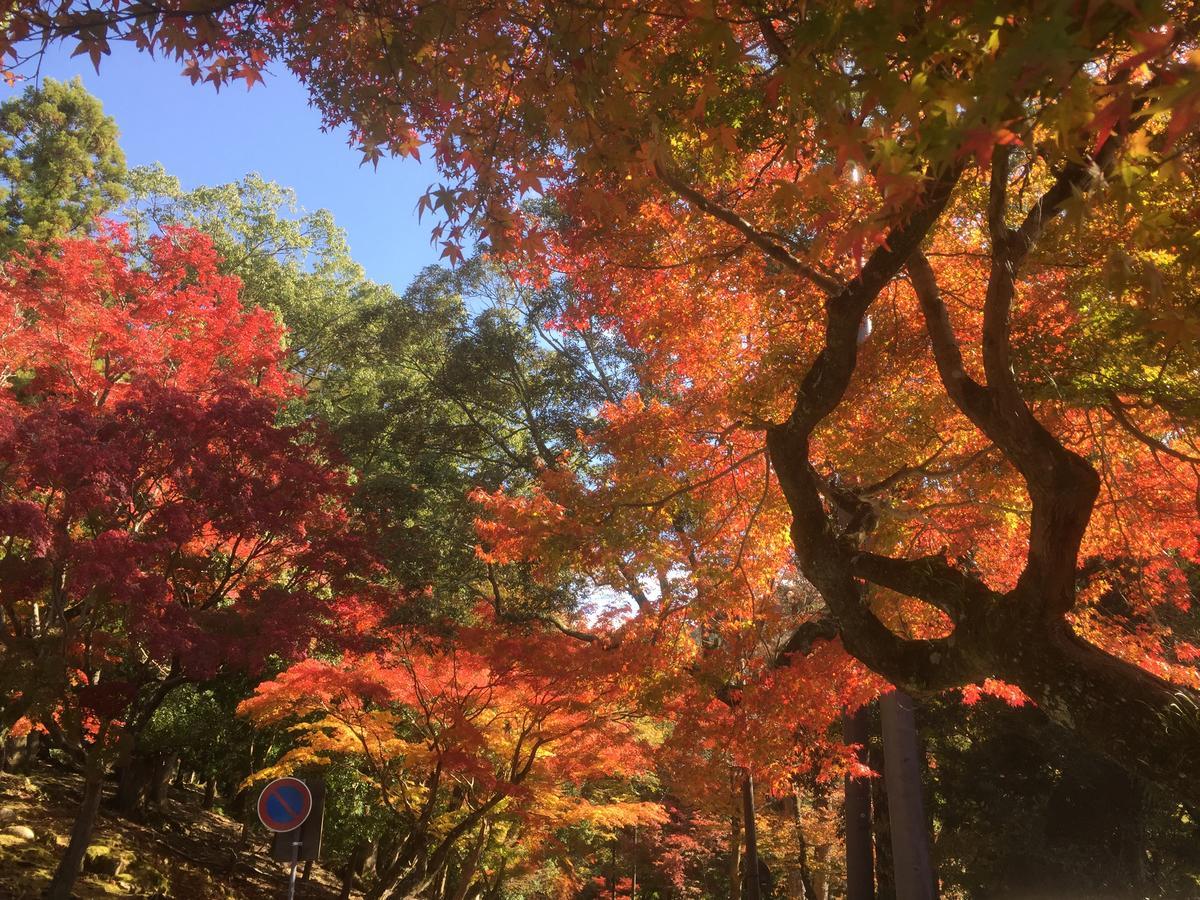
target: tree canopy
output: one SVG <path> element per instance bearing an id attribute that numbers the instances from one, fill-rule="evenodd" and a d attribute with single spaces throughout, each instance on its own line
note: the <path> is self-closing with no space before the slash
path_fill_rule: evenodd
<path id="1" fill-rule="evenodd" d="M 428 269 L 402 297 L 364 280 L 327 217 L 279 218 L 289 198 L 259 179 L 185 195 L 160 172 L 135 175 L 135 223 L 187 223 L 208 231 L 256 300 L 293 326 L 291 366 L 310 391 L 294 422 L 328 421 L 359 474 L 355 510 L 380 534 L 383 558 L 413 598 L 378 629 L 423 656 L 366 655 L 300 663 L 263 686 L 242 710 L 278 725 L 269 699 L 284 696 L 311 717 L 292 764 L 327 747 L 400 806 L 411 785 L 388 788 L 388 766 L 412 753 L 436 774 L 444 726 L 412 701 L 436 672 L 429 696 L 461 707 L 456 659 L 497 704 L 495 722 L 514 712 L 503 691 L 537 659 L 605 681 L 653 738 L 654 773 L 675 805 L 657 823 L 736 819 L 741 799 L 749 849 L 756 780 L 776 795 L 866 772 L 863 755 L 835 732 L 841 717 L 894 687 L 926 699 L 954 690 L 1027 704 L 1194 808 L 1200 794 L 1190 763 L 1200 740 L 1200 629 L 1194 609 L 1200 554 L 1200 316 L 1194 283 L 1199 48 L 1194 7 L 1170 2 L 712 3 L 277 2 L 49 4 L 14 3 L 0 50 L 13 66 L 51 40 L 66 40 L 99 64 L 113 39 L 176 57 L 194 81 L 255 83 L 272 60 L 290 67 L 331 127 L 348 126 L 365 159 L 431 154 L 441 179 L 419 203 L 452 270 Z M 493 850 L 478 812 L 505 782 L 505 811 L 521 805 L 494 734 L 461 736 L 474 776 L 448 815 L 480 842 L 453 850 L 465 870 Z M 397 850 L 381 893 L 427 883 L 438 848 L 419 818 L 441 808 L 433 790 L 403 809 L 420 861 Z M 349 753 L 368 734 L 393 754 Z M 616 698 L 594 697 L 598 725 Z"/>
<path id="2" fill-rule="evenodd" d="M 87 92 L 78 78 L 66 83 L 49 78 L 0 104 L 0 179 L 3 183 L 3 223 L 2 246 L 6 255 L 28 240 L 48 240 L 64 234 L 90 231 L 94 219 L 124 198 L 125 159 L 118 142 L 117 124 L 104 113 L 99 100 Z"/>
<path id="3" fill-rule="evenodd" d="M 1187 568 L 1196 562 L 1191 404 L 1170 394 L 1194 373 L 1194 307 L 1188 290 L 1190 205 L 1195 97 L 1192 9 L 1168 4 L 960 4 L 933 13 L 921 3 L 751 6 L 662 3 L 647 6 L 543 4 L 226 5 L 176 12 L 152 4 L 109 11 L 18 5 L 5 50 L 19 55 L 18 39 L 69 37 L 98 60 L 113 37 L 178 55 L 197 81 L 255 80 L 268 59 L 279 57 L 307 84 L 328 125 L 349 124 L 368 158 L 431 149 L 444 177 L 422 204 L 447 218 L 434 229 L 452 260 L 468 233 L 481 233 L 494 253 L 512 253 L 534 279 L 562 272 L 653 364 L 665 400 L 624 405 L 642 437 L 671 434 L 655 417 L 679 417 L 691 441 L 613 456 L 617 466 L 657 459 L 690 483 L 694 452 L 722 453 L 727 486 L 770 459 L 765 496 L 788 519 L 797 566 L 830 608 L 847 651 L 898 685 L 925 692 L 997 678 L 1016 684 L 1052 715 L 1158 779 L 1195 789 L 1181 773 L 1192 745 L 1195 699 L 1190 644 L 1137 619 L 1187 602 Z M 567 235 L 517 205 L 528 192 L 550 193 L 567 213 Z M 909 605 L 933 628 L 901 633 L 887 621 Z M 1122 595 L 1127 615 L 1097 614 L 1102 597 Z M 586 261 L 628 285 L 587 278 Z"/>

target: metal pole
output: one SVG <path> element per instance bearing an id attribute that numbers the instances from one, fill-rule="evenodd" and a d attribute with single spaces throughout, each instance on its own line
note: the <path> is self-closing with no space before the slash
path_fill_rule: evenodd
<path id="1" fill-rule="evenodd" d="M 295 839 L 292 844 L 292 857 L 289 881 L 288 900 L 294 900 L 295 895 L 296 875 L 297 870 L 299 849 L 301 845 L 301 841 Z"/>

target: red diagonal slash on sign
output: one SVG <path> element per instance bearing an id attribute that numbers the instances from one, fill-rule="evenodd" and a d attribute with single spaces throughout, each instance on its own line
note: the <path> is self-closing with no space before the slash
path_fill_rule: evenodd
<path id="1" fill-rule="evenodd" d="M 265 827 L 274 832 L 289 831 L 300 826 L 307 819 L 312 807 L 312 797 L 306 785 L 300 780 L 290 777 L 285 777 L 274 781 L 267 785 L 260 795 L 257 807 L 260 820 Z M 299 803 L 293 803 L 291 797 L 294 792 Z"/>
<path id="2" fill-rule="evenodd" d="M 297 814 L 297 810 L 293 809 L 286 799 L 286 791 L 282 789 L 275 794 L 274 798 L 279 804 L 283 806 L 288 815 L 293 816 Z"/>

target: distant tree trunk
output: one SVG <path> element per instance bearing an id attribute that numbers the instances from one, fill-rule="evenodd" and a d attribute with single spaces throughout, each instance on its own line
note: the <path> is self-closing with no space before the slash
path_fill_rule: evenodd
<path id="1" fill-rule="evenodd" d="M 876 900 L 896 900 L 896 894 L 888 798 L 884 776 L 872 779 L 870 788 L 872 809 L 872 834 L 874 847 Z M 885 773 L 885 768 L 882 740 L 879 730 L 879 710 L 876 702 L 872 718 L 872 739 L 868 752 L 869 765 L 875 773 Z"/>
<path id="2" fill-rule="evenodd" d="M 607 877 L 609 893 L 611 900 L 615 900 L 616 896 L 616 886 L 618 878 L 616 855 L 617 845 L 618 841 L 615 833 L 610 846 L 610 856 L 608 878 Z"/>
<path id="3" fill-rule="evenodd" d="M 929 828 L 924 808 L 922 782 L 922 764 L 916 729 L 913 699 L 904 692 L 897 690 L 881 698 L 881 719 L 890 821 L 892 835 L 897 900 L 936 900 L 937 892 L 930 851 Z"/>
<path id="4" fill-rule="evenodd" d="M 832 842 L 826 841 L 822 843 L 814 844 L 812 848 L 812 863 L 811 868 L 813 900 L 829 900 L 830 886 L 829 882 L 830 862 L 834 850 Z M 821 784 L 814 784 L 812 791 L 812 807 L 816 816 L 829 816 L 829 794 Z"/>
<path id="5" fill-rule="evenodd" d="M 729 891 L 729 900 L 741 900 L 741 840 L 742 824 L 740 816 L 734 815 L 731 820 L 728 861 Z"/>
<path id="6" fill-rule="evenodd" d="M 97 760 L 89 760 L 85 776 L 81 807 L 73 825 L 68 845 L 60 861 L 54 876 L 45 896 L 46 900 L 71 900 L 73 886 L 78 876 L 93 834 L 103 793 L 104 773 L 103 765 Z"/>
<path id="7" fill-rule="evenodd" d="M 123 816 L 130 817 L 134 815 L 140 810 L 151 787 L 157 760 L 141 752 L 133 750 L 119 764 L 117 770 L 117 787 L 112 803 L 112 808 Z"/>
<path id="8" fill-rule="evenodd" d="M 489 900 L 499 900 L 505 877 L 508 863 L 507 857 L 502 857 L 496 872 L 494 879 L 489 882 L 485 882 L 485 887 L 484 896 Z"/>
<path id="9" fill-rule="evenodd" d="M 846 776 L 845 782 L 845 813 L 847 900 L 875 900 L 874 867 L 871 834 L 871 784 L 869 779 Z M 857 755 L 859 762 L 865 765 L 867 761 L 866 748 L 869 738 L 868 708 L 864 706 L 843 718 L 843 737 L 846 744 L 860 745 Z"/>
<path id="10" fill-rule="evenodd" d="M 449 896 L 448 900 L 465 900 L 474 880 L 476 870 L 483 850 L 487 842 L 488 831 L 486 827 L 481 827 L 479 834 L 468 855 L 464 861 L 458 876 L 454 890 Z"/>
<path id="11" fill-rule="evenodd" d="M 374 873 L 378 875 L 392 868 L 397 863 L 402 845 L 400 839 L 393 834 L 389 834 L 379 841 L 375 858 Z"/>
<path id="12" fill-rule="evenodd" d="M 169 795 L 169 787 L 175 778 L 179 763 L 179 757 L 175 754 L 158 756 L 157 762 L 150 788 L 150 801 L 156 810 L 161 811 Z"/>
<path id="13" fill-rule="evenodd" d="M 356 846 L 343 870 L 341 889 L 338 900 L 349 900 L 356 881 L 362 872 L 373 848 L 370 843 L 364 842 Z"/>
<path id="14" fill-rule="evenodd" d="M 745 842 L 745 854 L 743 867 L 745 883 L 745 900 L 762 900 L 757 843 L 757 836 L 753 779 L 748 771 L 742 781 L 742 793 Z"/>
<path id="15" fill-rule="evenodd" d="M 789 799 L 794 813 L 794 823 L 797 840 L 797 865 L 795 869 L 795 884 L 791 887 L 790 895 L 797 900 L 817 900 L 808 858 L 808 843 L 804 828 L 803 803 L 803 793 L 799 780 L 793 779 L 793 793 Z"/>

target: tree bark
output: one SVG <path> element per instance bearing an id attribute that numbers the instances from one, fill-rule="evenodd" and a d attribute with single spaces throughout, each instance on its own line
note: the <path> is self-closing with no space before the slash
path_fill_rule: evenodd
<path id="1" fill-rule="evenodd" d="M 880 702 L 884 754 L 897 900 L 937 900 L 937 891 L 930 850 L 929 831 L 923 800 L 922 775 L 923 769 L 916 729 L 913 699 L 902 691 L 896 690 L 884 696 Z"/>
<path id="2" fill-rule="evenodd" d="M 118 767 L 117 776 L 118 783 L 111 808 L 126 817 L 132 817 L 141 809 L 151 786 L 156 767 L 155 759 L 135 750 L 129 754 Z"/>
<path id="3" fill-rule="evenodd" d="M 479 836 L 465 859 L 459 872 L 453 892 L 449 895 L 448 900 L 465 900 L 474 880 L 476 870 L 483 850 L 487 842 L 487 828 L 481 828 Z"/>
<path id="4" fill-rule="evenodd" d="M 36 730 L 32 730 L 20 737 L 14 737 L 10 733 L 0 741 L 0 771 L 23 772 L 29 771 L 39 751 L 41 734 Z"/>
<path id="5" fill-rule="evenodd" d="M 1173 791 L 1194 810 L 1200 809 L 1200 785 L 1194 775 L 1194 762 L 1200 747 L 1200 709 L 1195 692 L 1168 683 L 1089 644 L 1070 631 L 1066 622 L 1059 622 L 1040 641 L 1031 636 L 1028 644 L 1022 643 L 1008 660 L 996 660 L 996 668 L 1001 678 L 1021 686 L 1051 719 L 1081 735 L 1094 749 Z"/>
<path id="6" fill-rule="evenodd" d="M 744 875 L 746 900 L 762 900 L 762 886 L 760 882 L 759 860 L 758 855 L 756 818 L 753 779 L 748 771 L 742 781 L 742 797 L 745 840 Z"/>
<path id="7" fill-rule="evenodd" d="M 844 812 L 845 817 L 847 900 L 875 900 L 874 871 L 871 834 L 871 785 L 869 779 L 846 776 Z M 857 755 L 860 763 L 866 764 L 866 746 L 869 739 L 868 710 L 865 706 L 843 717 L 843 738 L 845 743 L 861 745 Z"/>
<path id="8" fill-rule="evenodd" d="M 161 811 L 169 795 L 169 788 L 175 779 L 179 764 L 179 757 L 175 754 L 158 757 L 150 792 L 150 799 L 156 810 Z"/>
<path id="9" fill-rule="evenodd" d="M 730 831 L 728 861 L 729 895 L 729 900 L 741 900 L 741 845 L 742 820 L 740 815 L 733 815 L 730 821 Z"/>
<path id="10" fill-rule="evenodd" d="M 872 823 L 872 839 L 874 851 L 874 861 L 876 900 L 896 900 L 896 894 L 889 807 L 885 777 L 872 778 L 871 789 Z M 873 772 L 885 773 L 882 741 L 879 731 L 879 710 L 876 702 L 872 717 L 872 742 L 868 751 L 868 759 Z"/>
<path id="11" fill-rule="evenodd" d="M 821 595 L 837 621 L 845 650 L 894 684 L 912 693 L 935 692 L 996 676 L 1019 686 L 1056 720 L 1130 768 L 1171 789 L 1194 808 L 1200 806 L 1200 783 L 1189 764 L 1200 747 L 1200 692 L 1174 686 L 1077 638 L 1066 618 L 1076 602 L 1080 548 L 1099 492 L 1100 478 L 1092 465 L 1042 426 L 1025 401 L 1012 362 L 1009 319 L 1020 270 L 1048 223 L 1112 164 L 1127 133 L 1115 130 L 1099 148 L 1080 150 L 1086 162 L 1067 164 L 1044 195 L 1034 200 L 1019 228 L 1007 226 L 1008 150 L 1000 147 L 994 157 L 986 211 L 992 247 L 980 345 L 985 381 L 976 381 L 967 367 L 932 267 L 919 247 L 943 213 L 962 172 L 961 162 L 930 170 L 922 191 L 853 278 L 827 300 L 824 344 L 797 385 L 788 418 L 767 428 L 766 441 L 771 463 L 792 514 L 791 536 L 799 568 Z M 870 501 L 819 473 L 810 454 L 812 433 L 844 400 L 856 370 L 860 329 L 872 303 L 905 266 L 921 307 L 938 374 L 948 397 L 1018 472 L 1030 499 L 1029 536 L 1024 569 L 1011 592 L 997 593 L 973 572 L 940 556 L 904 560 L 862 551 L 861 541 L 878 517 Z M 935 639 L 909 639 L 896 634 L 876 615 L 862 587 L 864 580 L 938 607 L 953 622 L 953 633 Z"/>
<path id="12" fill-rule="evenodd" d="M 73 825 L 69 841 L 45 896 L 47 900 L 70 900 L 74 884 L 79 874 L 95 828 L 103 792 L 104 773 L 102 765 L 97 761 L 90 761 L 85 777 L 81 806 Z"/>
<path id="13" fill-rule="evenodd" d="M 357 878 L 361 875 L 371 851 L 370 843 L 363 842 L 356 846 L 345 866 L 343 872 L 339 900 L 349 900 Z"/>
<path id="14" fill-rule="evenodd" d="M 797 864 L 795 873 L 797 885 L 792 891 L 793 896 L 805 900 L 817 900 L 816 893 L 808 858 L 808 841 L 805 832 L 803 809 L 803 793 L 799 780 L 794 778 L 791 802 L 794 809 L 794 822 L 797 840 Z"/>

